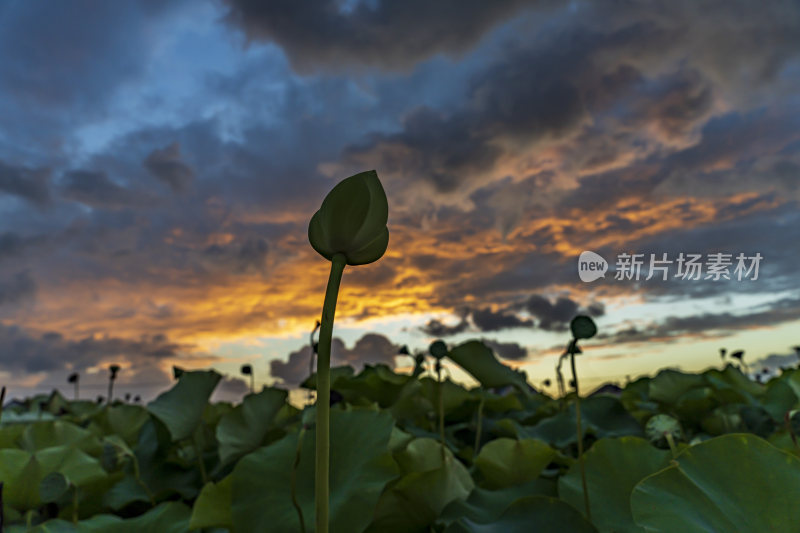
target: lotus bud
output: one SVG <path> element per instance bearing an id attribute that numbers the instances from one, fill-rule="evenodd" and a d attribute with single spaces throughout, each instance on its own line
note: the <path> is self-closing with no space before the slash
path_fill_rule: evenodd
<path id="1" fill-rule="evenodd" d="M 372 170 L 354 175 L 343 180 L 334 187 L 325 198 L 320 208 L 313 216 L 309 225 L 308 234 L 310 243 L 317 252 L 332 262 L 334 255 L 343 254 L 348 265 L 359 265 L 371 263 L 381 258 L 388 246 L 389 234 L 387 226 L 388 214 L 388 202 L 376 171 Z"/>

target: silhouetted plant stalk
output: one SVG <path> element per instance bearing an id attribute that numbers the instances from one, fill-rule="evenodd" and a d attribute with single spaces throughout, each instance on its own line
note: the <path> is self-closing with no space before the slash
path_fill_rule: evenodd
<path id="1" fill-rule="evenodd" d="M 77 400 L 79 399 L 79 375 L 77 372 L 69 375 L 68 378 L 68 383 L 74 384 L 74 399 Z"/>
<path id="2" fill-rule="evenodd" d="M 443 460 L 445 455 L 444 411 L 444 387 L 442 379 L 442 359 L 447 355 L 448 351 L 445 342 L 438 340 L 432 343 L 429 347 L 429 353 L 435 358 L 435 368 L 437 384 L 437 412 L 438 428 Z"/>
<path id="3" fill-rule="evenodd" d="M 300 529 L 301 533 L 305 533 L 306 531 L 305 523 L 302 509 L 297 498 L 296 485 L 297 471 L 299 466 L 302 450 L 303 439 L 306 432 L 306 426 L 304 423 L 299 431 L 297 447 L 290 478 L 290 488 L 292 503 L 297 513 L 300 524 Z"/>
<path id="4" fill-rule="evenodd" d="M 315 481 L 316 533 L 328 533 L 329 524 L 330 400 L 330 368 L 332 333 L 339 287 L 345 266 L 368 264 L 380 259 L 388 246 L 388 201 L 376 172 L 372 170 L 354 175 L 341 181 L 327 195 L 318 211 L 312 216 L 308 231 L 309 242 L 316 251 L 331 262 L 331 267 L 322 312 L 318 346 L 316 420 Z"/>
<path id="5" fill-rule="evenodd" d="M 482 386 L 479 390 L 480 397 L 480 401 L 478 406 L 477 415 L 476 432 L 474 448 L 474 452 L 473 456 L 477 456 L 479 452 L 480 448 L 482 428 L 482 417 L 485 399 L 485 395 Z"/>
<path id="6" fill-rule="evenodd" d="M 559 357 L 556 368 L 556 373 L 559 391 L 559 395 L 562 408 L 563 409 L 565 405 L 566 399 L 566 390 L 564 382 L 563 374 L 561 370 L 562 364 L 565 358 L 569 355 L 569 351 L 565 349 L 565 352 Z"/>
<path id="7" fill-rule="evenodd" d="M 583 315 L 578 315 L 571 322 L 570 327 L 573 337 L 568 346 L 567 351 L 569 355 L 575 393 L 576 423 L 576 432 L 578 452 L 578 458 L 581 475 L 585 506 L 587 519 L 591 522 L 591 512 L 583 449 L 583 434 L 581 424 L 580 397 L 579 384 L 575 363 L 575 355 L 582 353 L 577 344 L 580 339 L 587 339 L 593 337 L 597 331 L 596 326 L 590 317 Z"/>
<path id="8" fill-rule="evenodd" d="M 111 405 L 113 396 L 113 385 L 119 371 L 120 367 L 116 364 L 112 364 L 109 368 L 110 373 L 109 378 L 109 382 L 107 402 L 108 405 Z"/>
<path id="9" fill-rule="evenodd" d="M 309 364 L 309 377 L 313 376 L 315 369 L 314 367 L 315 363 L 315 357 L 318 351 L 318 343 L 314 339 L 314 335 L 319 329 L 321 324 L 319 320 L 317 320 L 313 329 L 310 335 L 310 339 L 309 339 L 311 350 Z M 309 387 L 307 398 L 308 405 L 312 405 L 312 391 Z"/>
<path id="10" fill-rule="evenodd" d="M 251 395 L 254 393 L 254 373 L 251 364 L 245 364 L 241 366 L 240 371 L 243 375 L 248 375 L 250 378 L 250 385 L 249 387 Z"/>

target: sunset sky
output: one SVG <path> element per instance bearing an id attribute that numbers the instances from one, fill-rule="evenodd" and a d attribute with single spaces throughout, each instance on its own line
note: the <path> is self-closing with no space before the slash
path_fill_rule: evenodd
<path id="1" fill-rule="evenodd" d="M 508 363 L 527 372 L 534 386 L 550 376 L 568 337 L 568 322 L 577 312 L 593 315 L 601 333 L 586 343 L 579 370 L 589 387 L 674 366 L 693 371 L 720 364 L 719 348 L 743 349 L 750 363 L 766 357 L 771 368 L 796 362 L 793 346 L 800 345 L 800 5 L 795 1 L 521 1 L 421 0 L 255 1 L 10 1 L 0 4 L 0 382 L 16 397 L 66 387 L 67 374 L 80 371 L 85 396 L 102 394 L 109 363 L 121 364 L 118 390 L 152 397 L 171 383 L 171 367 L 214 368 L 228 375 L 220 397 L 239 398 L 247 386 L 237 377 L 240 364 L 252 363 L 258 383 L 294 387 L 308 375 L 308 335 L 320 313 L 329 264 L 308 245 L 307 222 L 335 182 L 362 170 L 377 169 L 389 201 L 390 248 L 378 263 L 346 269 L 336 315 L 334 364 L 388 363 L 403 368 L 411 361 L 394 357 L 401 344 L 418 351 L 438 337 L 451 344 L 482 337 Z M 677 266 L 646 281 L 650 254 L 674 260 L 681 254 L 731 254 L 730 280 L 676 278 Z M 583 283 L 577 275 L 580 252 L 595 251 L 610 263 L 605 278 Z M 614 279 L 618 254 L 644 254 L 640 281 Z M 733 272 L 738 254 L 762 255 L 757 279 L 737 279 Z"/>

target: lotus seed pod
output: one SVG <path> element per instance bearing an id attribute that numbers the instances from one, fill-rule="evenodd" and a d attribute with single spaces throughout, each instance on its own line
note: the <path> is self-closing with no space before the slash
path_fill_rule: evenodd
<path id="1" fill-rule="evenodd" d="M 437 359 L 441 359 L 447 356 L 448 352 L 446 344 L 440 340 L 435 340 L 429 347 L 429 351 L 431 355 Z"/>
<path id="2" fill-rule="evenodd" d="M 588 339 L 594 336 L 597 332 L 597 328 L 593 320 L 589 317 L 585 315 L 577 315 L 571 322 L 570 327 L 572 334 L 575 339 Z"/>
<path id="3" fill-rule="evenodd" d="M 669 434 L 676 440 L 680 440 L 682 434 L 679 422 L 674 418 L 665 414 L 657 414 L 649 419 L 645 427 L 645 435 L 652 444 L 659 447 L 667 447 L 666 435 Z"/>
<path id="4" fill-rule="evenodd" d="M 343 180 L 334 187 L 325 198 L 319 210 L 313 215 L 309 225 L 308 234 L 310 243 L 315 250 L 329 261 L 337 254 L 343 254 L 348 265 L 358 265 L 371 263 L 381 258 L 388 245 L 389 235 L 387 226 L 388 214 L 388 202 L 383 188 L 375 171 L 371 170 L 354 175 Z"/>

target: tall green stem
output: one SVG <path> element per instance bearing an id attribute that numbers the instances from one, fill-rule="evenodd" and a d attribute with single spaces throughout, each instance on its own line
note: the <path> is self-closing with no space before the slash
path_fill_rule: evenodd
<path id="1" fill-rule="evenodd" d="M 303 440 L 306 430 L 304 425 L 299 432 L 295 458 L 291 474 L 290 483 L 290 487 L 292 503 L 298 515 L 301 533 L 306 533 L 305 522 L 301 507 L 297 498 L 296 484 L 297 472 L 301 457 Z"/>
<path id="2" fill-rule="evenodd" d="M 576 422 L 577 441 L 578 451 L 578 457 L 581 474 L 585 506 L 587 519 L 591 522 L 591 516 L 589 496 L 587 484 L 584 460 L 583 451 L 583 438 L 581 424 L 580 397 L 578 381 L 575 364 L 575 354 L 570 352 L 570 360 L 575 390 Z"/>
<path id="3" fill-rule="evenodd" d="M 438 399 L 438 426 L 443 458 L 444 456 L 445 445 L 444 422 L 444 413 L 443 390 L 443 383 L 441 377 L 441 362 L 438 358 L 436 364 Z"/>
<path id="4" fill-rule="evenodd" d="M 475 440 L 474 449 L 474 456 L 478 455 L 480 446 L 482 429 L 482 416 L 485 398 L 484 394 L 483 389 L 480 389 L 481 397 L 478 408 L 477 415 L 477 423 Z"/>
<path id="5" fill-rule="evenodd" d="M 331 268 L 322 312 L 317 359 L 316 459 L 315 483 L 316 523 L 316 533 L 328 533 L 329 511 L 329 464 L 330 446 L 329 437 L 330 429 L 329 425 L 330 411 L 330 363 L 332 335 L 337 298 L 342 275 L 346 264 L 346 257 L 342 254 L 335 254 L 331 261 Z"/>

